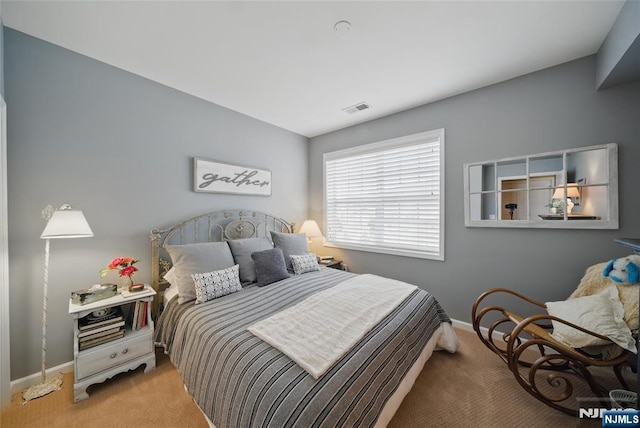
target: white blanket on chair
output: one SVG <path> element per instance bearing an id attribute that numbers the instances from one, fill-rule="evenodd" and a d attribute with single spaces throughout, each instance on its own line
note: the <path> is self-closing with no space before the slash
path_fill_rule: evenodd
<path id="1" fill-rule="evenodd" d="M 364 274 L 347 280 L 331 288 L 316 294 L 295 305 L 256 323 L 248 328 L 250 332 L 281 351 L 302 367 L 316 379 L 321 376 L 365 335 L 414 291 L 418 287 L 403 282 L 368 274 Z"/>

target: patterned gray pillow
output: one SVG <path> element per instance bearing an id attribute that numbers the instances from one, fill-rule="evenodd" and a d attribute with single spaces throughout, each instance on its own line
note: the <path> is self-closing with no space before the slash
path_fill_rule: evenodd
<path id="1" fill-rule="evenodd" d="M 290 256 L 292 263 L 294 274 L 297 275 L 315 271 L 319 271 L 319 268 L 316 255 L 312 253 L 301 255 L 292 255 Z"/>
<path id="2" fill-rule="evenodd" d="M 198 304 L 242 290 L 242 288 L 239 277 L 239 264 L 232 267 L 212 272 L 191 275 L 195 284 L 196 298 L 195 304 Z"/>
<path id="3" fill-rule="evenodd" d="M 279 248 L 275 248 L 267 250 L 252 253 L 251 256 L 255 264 L 257 277 L 257 285 L 261 287 L 286 278 L 290 276 L 287 270 L 284 259 L 283 251 Z"/>

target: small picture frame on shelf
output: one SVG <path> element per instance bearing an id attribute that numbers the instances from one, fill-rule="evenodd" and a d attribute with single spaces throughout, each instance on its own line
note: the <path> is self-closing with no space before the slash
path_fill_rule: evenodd
<path id="1" fill-rule="evenodd" d="M 144 284 L 135 284 L 136 286 L 138 285 L 142 287 L 140 288 L 136 287 L 136 291 L 131 291 L 130 292 L 129 287 L 122 288 L 119 293 L 125 298 L 127 298 L 133 296 L 137 296 L 137 295 L 142 293 L 143 291 L 150 290 L 151 288 Z"/>
<path id="2" fill-rule="evenodd" d="M 144 284 L 140 283 L 136 284 L 133 284 L 128 287 L 128 291 L 132 293 L 143 291 L 145 287 Z"/>

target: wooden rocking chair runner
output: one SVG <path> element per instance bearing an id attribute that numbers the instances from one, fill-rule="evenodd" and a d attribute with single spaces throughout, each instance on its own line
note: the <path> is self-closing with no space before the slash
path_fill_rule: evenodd
<path id="1" fill-rule="evenodd" d="M 551 335 L 552 327 L 551 320 L 559 322 L 603 340 L 609 340 L 608 338 L 555 316 L 544 313 L 523 317 L 501 306 L 489 306 L 479 309 L 481 304 L 488 296 L 508 295 L 524 301 L 543 310 L 547 309 L 545 304 L 508 289 L 496 288 L 483 293 L 475 302 L 472 308 L 473 327 L 481 341 L 504 361 L 520 385 L 530 394 L 547 405 L 573 416 L 578 414 L 576 403 L 578 388 L 574 388 L 574 382 L 580 382 L 586 385 L 596 397 L 608 398 L 608 390 L 590 370 L 594 367 L 612 367 L 616 377 L 623 389 L 630 389 L 622 373 L 622 368 L 629 365 L 629 358 L 633 353 L 626 350 L 617 357 L 607 360 L 588 354 L 582 350 L 573 348 L 556 339 Z M 491 323 L 485 328 L 481 325 L 483 321 Z"/>

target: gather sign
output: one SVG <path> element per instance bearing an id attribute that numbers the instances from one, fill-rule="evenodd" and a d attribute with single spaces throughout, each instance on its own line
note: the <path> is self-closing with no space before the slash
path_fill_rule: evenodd
<path id="1" fill-rule="evenodd" d="M 271 172 L 267 170 L 238 165 L 217 162 L 200 158 L 194 158 L 194 191 L 199 192 L 228 193 L 234 194 L 271 196 Z"/>

